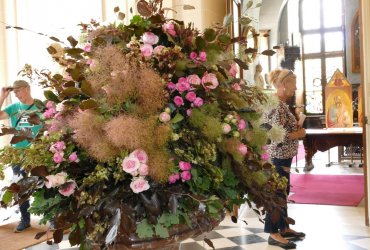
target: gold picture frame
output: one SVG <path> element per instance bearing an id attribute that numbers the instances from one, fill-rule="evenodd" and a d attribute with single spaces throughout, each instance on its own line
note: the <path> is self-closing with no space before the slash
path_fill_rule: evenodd
<path id="1" fill-rule="evenodd" d="M 354 16 L 352 20 L 351 35 L 351 48 L 352 68 L 352 72 L 355 73 L 360 73 L 361 69 L 360 50 L 360 42 L 359 17 L 359 13 L 357 12 Z"/>

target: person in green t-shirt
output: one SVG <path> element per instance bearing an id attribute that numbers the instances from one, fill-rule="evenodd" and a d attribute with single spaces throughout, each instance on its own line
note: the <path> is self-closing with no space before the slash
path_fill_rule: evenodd
<path id="1" fill-rule="evenodd" d="M 30 129 L 34 138 L 39 131 L 43 125 L 33 125 L 28 122 L 29 114 L 28 110 L 30 111 L 35 110 L 39 110 L 34 104 L 34 99 L 31 95 L 31 90 L 30 86 L 27 81 L 22 80 L 18 80 L 13 83 L 12 87 L 4 87 L 1 89 L 0 100 L 0 120 L 10 119 L 11 127 L 15 128 L 18 130 Z M 21 232 L 25 230 L 30 227 L 30 213 L 27 211 L 30 206 L 29 200 L 28 200 L 20 204 L 21 220 L 17 227 L 15 228 L 14 232 Z M 2 108 L 4 101 L 9 95 L 12 90 L 19 101 L 10 105 L 3 109 Z M 23 177 L 27 174 L 22 169 L 21 163 L 15 163 L 12 167 L 14 175 L 22 175 Z M 26 140 L 22 141 L 11 145 L 17 148 L 24 148 L 28 147 L 30 143 Z"/>

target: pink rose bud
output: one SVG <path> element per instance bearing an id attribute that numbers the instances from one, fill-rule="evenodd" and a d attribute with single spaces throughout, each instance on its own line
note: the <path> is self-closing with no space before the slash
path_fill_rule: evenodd
<path id="1" fill-rule="evenodd" d="M 193 92 L 188 92 L 185 97 L 189 102 L 191 102 L 195 101 L 196 97 L 196 94 Z"/>
<path id="2" fill-rule="evenodd" d="M 69 181 L 59 188 L 59 193 L 63 195 L 64 196 L 69 196 L 74 193 L 75 189 L 77 186 L 77 184 L 73 181 Z"/>
<path id="3" fill-rule="evenodd" d="M 179 107 L 180 106 L 184 105 L 184 103 L 183 98 L 179 96 L 175 96 L 174 99 L 174 101 L 175 105 Z"/>
<path id="4" fill-rule="evenodd" d="M 262 154 L 261 155 L 261 159 L 267 161 L 269 158 L 269 154 L 268 153 L 264 153 Z"/>
<path id="5" fill-rule="evenodd" d="M 247 154 L 248 150 L 247 146 L 245 144 L 241 143 L 238 148 L 239 152 L 244 156 Z"/>
<path id="6" fill-rule="evenodd" d="M 238 130 L 244 130 L 246 127 L 246 123 L 244 119 L 240 119 L 242 120 L 239 120 L 238 125 Z"/>
<path id="7" fill-rule="evenodd" d="M 193 104 L 196 106 L 194 107 L 201 107 L 203 104 L 203 99 L 199 97 L 198 97 L 194 100 Z"/>
<path id="8" fill-rule="evenodd" d="M 139 169 L 140 165 L 140 163 L 139 159 L 135 157 L 131 157 L 129 156 L 124 159 L 121 165 L 123 170 L 124 171 L 131 174 L 132 173 Z"/>
<path id="9" fill-rule="evenodd" d="M 141 177 L 135 179 L 131 182 L 130 187 L 133 191 L 135 193 L 139 193 L 149 189 L 150 187 L 148 181 Z"/>
<path id="10" fill-rule="evenodd" d="M 195 60 L 197 57 L 197 53 L 195 52 L 191 52 L 190 55 L 190 59 Z"/>
<path id="11" fill-rule="evenodd" d="M 142 37 L 143 43 L 145 44 L 152 45 L 157 44 L 159 40 L 158 35 L 157 37 L 154 33 L 150 32 L 145 32 Z"/>
<path id="12" fill-rule="evenodd" d="M 190 171 L 183 171 L 181 174 L 182 181 L 187 181 L 191 179 L 191 175 Z"/>
<path id="13" fill-rule="evenodd" d="M 199 60 L 203 62 L 205 62 L 207 59 L 206 54 L 207 53 L 203 51 L 199 53 Z"/>
<path id="14" fill-rule="evenodd" d="M 77 162 L 75 163 L 79 162 L 79 160 L 76 152 L 73 152 L 69 157 L 69 161 L 72 162 Z"/>
<path id="15" fill-rule="evenodd" d="M 176 89 L 176 84 L 175 84 L 172 82 L 168 82 L 167 84 L 167 88 L 172 91 Z"/>
<path id="16" fill-rule="evenodd" d="M 228 134 L 231 130 L 231 126 L 229 124 L 225 123 L 222 125 L 222 129 L 224 134 Z"/>
<path id="17" fill-rule="evenodd" d="M 130 157 L 135 157 L 140 161 L 138 162 L 142 163 L 146 164 L 148 161 L 148 157 L 147 153 L 143 150 L 141 149 L 136 149 L 138 150 L 134 150 L 130 155 Z"/>
<path id="18" fill-rule="evenodd" d="M 169 183 L 172 184 L 176 182 L 176 181 L 180 179 L 180 175 L 178 174 L 174 174 L 170 176 L 169 177 Z"/>
<path id="19" fill-rule="evenodd" d="M 181 81 L 181 82 L 179 81 L 176 85 L 176 89 L 181 93 L 189 89 L 190 89 L 190 85 L 189 83 L 185 81 Z"/>
<path id="20" fill-rule="evenodd" d="M 145 44 L 141 46 L 140 49 L 141 52 L 144 57 L 149 57 L 151 56 L 153 52 L 153 48 L 152 45 L 148 44 Z"/>
<path id="21" fill-rule="evenodd" d="M 170 121 L 171 117 L 170 116 L 167 112 L 163 112 L 159 115 L 159 119 L 160 121 L 165 123 L 166 122 Z"/>
<path id="22" fill-rule="evenodd" d="M 63 155 L 65 155 L 61 152 L 58 152 L 54 154 L 53 158 L 54 162 L 58 164 L 64 161 Z"/>
<path id="23" fill-rule="evenodd" d="M 180 161 L 179 164 L 179 168 L 184 171 L 192 169 L 191 168 L 191 164 L 188 162 Z"/>

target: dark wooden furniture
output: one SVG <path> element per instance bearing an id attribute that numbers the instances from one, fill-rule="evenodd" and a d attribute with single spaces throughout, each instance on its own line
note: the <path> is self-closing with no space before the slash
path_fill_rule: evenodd
<path id="1" fill-rule="evenodd" d="M 355 146 L 362 147 L 362 127 L 354 127 L 352 128 L 341 128 L 319 129 L 306 129 L 306 135 L 303 141 L 305 152 L 305 156 L 306 166 L 313 165 L 312 160 L 313 156 L 318 150 L 322 152 L 326 151 L 333 147 L 340 146 L 348 146 L 346 147 Z"/>

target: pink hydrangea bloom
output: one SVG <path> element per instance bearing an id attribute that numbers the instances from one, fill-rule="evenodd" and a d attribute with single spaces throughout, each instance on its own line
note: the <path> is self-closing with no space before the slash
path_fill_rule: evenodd
<path id="1" fill-rule="evenodd" d="M 140 165 L 140 163 L 139 159 L 135 157 L 131 157 L 129 156 L 124 159 L 121 166 L 122 166 L 123 171 L 124 171 L 131 174 L 132 173 L 139 169 Z"/>
<path id="2" fill-rule="evenodd" d="M 182 181 L 187 181 L 191 179 L 191 175 L 190 171 L 183 171 L 181 174 Z"/>
<path id="3" fill-rule="evenodd" d="M 149 57 L 151 56 L 153 52 L 153 48 L 152 45 L 148 44 L 145 44 L 141 46 L 140 49 L 141 52 L 144 57 Z"/>
<path id="4" fill-rule="evenodd" d="M 189 102 L 191 102 L 195 101 L 196 97 L 197 97 L 195 93 L 193 92 L 188 92 L 185 97 Z"/>
<path id="5" fill-rule="evenodd" d="M 238 150 L 243 156 L 247 154 L 248 150 L 247 146 L 245 144 L 241 143 L 238 148 Z"/>
<path id="6" fill-rule="evenodd" d="M 145 32 L 142 37 L 142 39 L 144 44 L 152 45 L 157 44 L 159 40 L 158 36 L 151 32 Z"/>
<path id="7" fill-rule="evenodd" d="M 131 182 L 130 187 L 133 191 L 135 193 L 139 193 L 149 189 L 150 187 L 148 181 L 141 177 L 135 179 Z"/>
<path id="8" fill-rule="evenodd" d="M 135 157 L 140 161 L 138 162 L 142 163 L 146 164 L 148 161 L 148 157 L 147 153 L 143 150 L 141 149 L 136 149 L 138 150 L 134 150 L 130 155 L 130 157 Z"/>
<path id="9" fill-rule="evenodd" d="M 159 116 L 159 120 L 162 122 L 166 122 L 170 121 L 171 117 L 170 116 L 167 112 L 162 112 Z"/>
<path id="10" fill-rule="evenodd" d="M 56 112 L 55 108 L 51 108 L 47 109 L 44 113 L 43 112 L 44 118 L 49 119 L 49 118 L 53 118 Z"/>
<path id="11" fill-rule="evenodd" d="M 76 182 L 72 181 L 67 182 L 66 184 L 59 188 L 58 192 L 64 196 L 69 196 L 73 194 L 74 193 L 77 186 Z"/>
<path id="12" fill-rule="evenodd" d="M 175 105 L 179 107 L 180 106 L 184 105 L 184 103 L 183 98 L 179 96 L 175 96 L 174 99 L 174 101 Z"/>
<path id="13" fill-rule="evenodd" d="M 179 164 L 179 168 L 184 171 L 189 170 L 190 170 L 192 166 L 191 165 L 189 162 L 180 161 Z"/>
<path id="14" fill-rule="evenodd" d="M 56 106 L 55 103 L 52 101 L 48 101 L 46 104 L 46 108 L 51 109 L 49 108 L 54 108 L 55 110 Z"/>
<path id="15" fill-rule="evenodd" d="M 195 107 L 201 107 L 203 104 L 203 99 L 199 97 L 197 97 L 194 101 L 193 103 Z"/>
<path id="16" fill-rule="evenodd" d="M 219 83 L 217 78 L 215 74 L 206 72 L 205 73 L 202 78 L 202 84 L 205 89 L 208 90 L 214 89 L 218 87 Z"/>

